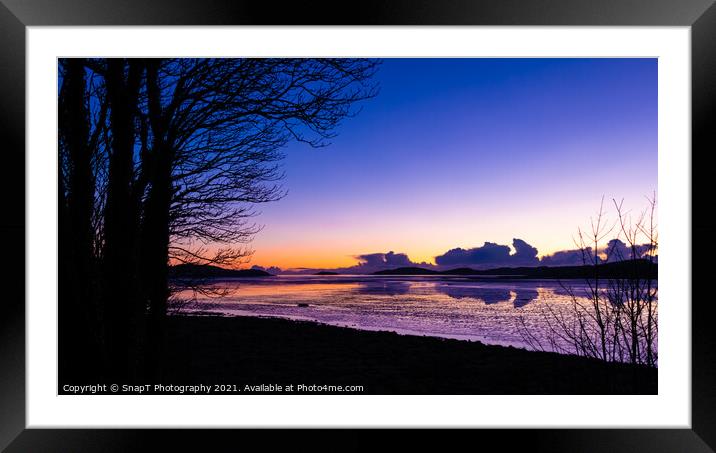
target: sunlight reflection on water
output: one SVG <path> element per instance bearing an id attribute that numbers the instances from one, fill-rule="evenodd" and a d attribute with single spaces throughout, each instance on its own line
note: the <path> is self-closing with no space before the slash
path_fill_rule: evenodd
<path id="1" fill-rule="evenodd" d="M 483 341 L 484 343 L 526 347 L 523 323 L 537 339 L 546 339 L 548 334 L 544 321 L 544 304 L 567 310 L 572 302 L 566 287 L 579 297 L 586 294 L 587 288 L 583 281 L 477 279 L 469 277 L 434 276 L 283 276 L 267 278 L 223 280 L 214 284 L 228 290 L 228 294 L 218 298 L 198 295 L 196 302 L 184 306 L 183 312 L 198 314 L 213 313 L 231 316 L 265 316 L 304 320 L 368 330 L 386 330 L 401 333 Z M 178 295 L 182 298 L 193 298 L 193 293 L 186 291 Z"/>

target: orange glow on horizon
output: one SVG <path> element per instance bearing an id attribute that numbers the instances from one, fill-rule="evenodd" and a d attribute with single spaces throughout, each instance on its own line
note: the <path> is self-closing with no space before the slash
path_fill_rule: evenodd
<path id="1" fill-rule="evenodd" d="M 248 263 L 243 264 L 240 268 L 249 268 L 254 265 L 265 267 L 275 266 L 285 270 L 303 268 L 332 269 L 356 266 L 359 262 L 356 256 L 361 253 L 341 253 L 337 251 L 335 255 L 331 254 L 331 249 L 319 254 L 310 252 L 306 250 L 281 250 L 270 249 L 268 250 L 256 250 Z M 435 264 L 435 257 L 445 253 L 448 249 L 443 249 L 438 252 L 426 252 L 422 250 L 413 252 L 396 248 L 382 251 L 377 250 L 369 251 L 364 253 L 386 253 L 391 250 L 397 253 L 406 253 L 413 263 L 420 263 Z M 574 245 L 570 246 L 556 247 L 544 253 L 538 253 L 538 259 L 562 250 L 575 249 Z M 483 244 L 475 244 L 470 247 L 478 247 Z"/>

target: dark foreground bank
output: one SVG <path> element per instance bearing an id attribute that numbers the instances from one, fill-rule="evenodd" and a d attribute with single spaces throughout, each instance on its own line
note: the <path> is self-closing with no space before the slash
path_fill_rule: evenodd
<path id="1" fill-rule="evenodd" d="M 657 394 L 657 370 L 621 364 L 610 364 L 583 358 L 454 340 L 403 335 L 387 332 L 372 332 L 278 319 L 242 317 L 204 317 L 172 316 L 167 321 L 167 338 L 162 381 L 167 387 L 157 390 L 153 386 L 122 389 L 122 382 L 117 393 L 197 393 L 201 394 L 244 393 L 308 393 L 337 394 L 336 386 L 351 387 L 347 393 L 372 394 Z M 61 375 L 59 393 L 88 393 L 90 388 L 65 387 L 87 383 L 63 381 Z M 99 393 L 116 393 L 107 385 L 93 388 Z"/>

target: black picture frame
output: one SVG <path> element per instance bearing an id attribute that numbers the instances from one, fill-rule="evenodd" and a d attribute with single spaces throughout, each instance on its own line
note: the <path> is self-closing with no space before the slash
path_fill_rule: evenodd
<path id="1" fill-rule="evenodd" d="M 25 235 L 25 31 L 28 26 L 136 25 L 440 25 L 691 26 L 692 102 L 692 263 L 682 263 L 692 268 L 692 429 L 616 429 L 480 430 L 461 435 L 487 445 L 495 441 L 503 451 L 528 448 L 532 451 L 699 452 L 716 451 L 716 335 L 712 324 L 714 309 L 708 294 L 706 257 L 716 251 L 713 242 L 716 226 L 708 210 L 711 205 L 708 157 L 716 148 L 716 16 L 715 0 L 482 0 L 326 2 L 266 2 L 239 0 L 129 0 L 110 2 L 86 0 L 0 0 L 0 122 L 3 176 L 0 180 L 4 211 L 0 216 L 0 227 L 6 253 L 13 260 L 1 276 L 6 292 L 0 312 L 0 447 L 12 452 L 47 451 L 138 451 L 158 441 L 166 451 L 179 444 L 181 450 L 212 446 L 211 450 L 235 450 L 232 430 L 58 430 L 26 429 L 25 386 L 25 287 L 17 282 L 25 281 L 24 257 Z M 268 449 L 283 437 L 295 446 L 308 441 L 307 433 L 293 432 L 287 436 L 240 433 L 242 443 L 258 437 Z M 353 449 L 366 441 L 364 432 L 335 431 L 344 436 L 343 449 Z M 428 447 L 424 432 L 410 432 L 411 441 Z M 313 441 L 312 448 L 321 448 Z"/>

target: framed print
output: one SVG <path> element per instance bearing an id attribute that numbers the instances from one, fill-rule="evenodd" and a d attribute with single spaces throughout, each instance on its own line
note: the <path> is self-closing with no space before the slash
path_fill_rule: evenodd
<path id="1" fill-rule="evenodd" d="M 516 2 L 380 3 L 345 17 L 332 8 L 270 8 L 244 2 L 103 5 L 83 1 L 58 5 L 3 1 L 3 124 L 7 158 L 5 234 L 9 266 L 3 328 L 2 446 L 10 451 L 132 449 L 149 440 L 190 448 L 231 439 L 232 432 L 196 428 L 477 428 L 481 440 L 500 440 L 506 448 L 557 451 L 712 451 L 714 445 L 713 336 L 703 258 L 711 251 L 706 157 L 713 144 L 715 6 L 709 0 L 681 5 L 644 2 Z M 364 435 L 340 432 L 359 443 Z"/>

